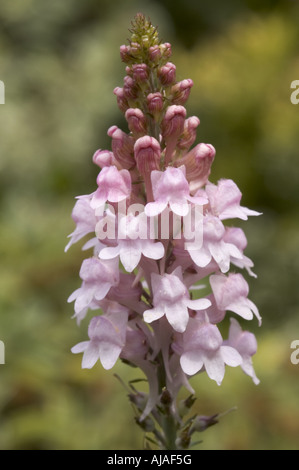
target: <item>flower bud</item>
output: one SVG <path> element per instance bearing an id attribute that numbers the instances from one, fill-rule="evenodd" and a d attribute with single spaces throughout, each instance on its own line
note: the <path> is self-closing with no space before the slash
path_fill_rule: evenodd
<path id="1" fill-rule="evenodd" d="M 147 126 L 146 119 L 142 111 L 138 108 L 130 108 L 125 112 L 125 117 L 128 123 L 128 126 L 133 135 L 139 137 L 147 133 L 147 129 L 146 128 Z"/>
<path id="2" fill-rule="evenodd" d="M 129 105 L 124 93 L 124 89 L 119 87 L 116 87 L 113 92 L 116 95 L 117 101 L 118 106 L 121 111 L 124 112 L 128 109 Z"/>
<path id="3" fill-rule="evenodd" d="M 93 162 L 94 163 L 101 168 L 108 166 L 110 166 L 114 164 L 114 157 L 113 152 L 107 150 L 103 150 L 99 149 L 94 153 L 92 158 Z"/>
<path id="4" fill-rule="evenodd" d="M 191 89 L 193 85 L 193 81 L 190 79 L 186 79 L 177 83 L 172 87 L 171 92 L 172 97 L 171 99 L 172 103 L 177 105 L 181 105 L 185 104 L 189 97 Z"/>
<path id="5" fill-rule="evenodd" d="M 162 134 L 165 140 L 175 137 L 177 138 L 183 133 L 186 114 L 186 109 L 182 106 L 173 105 L 168 107 L 161 125 L 162 130 Z"/>
<path id="6" fill-rule="evenodd" d="M 191 429 L 191 433 L 195 431 L 200 432 L 204 431 L 209 427 L 218 423 L 217 416 L 218 418 L 218 414 L 214 414 L 216 415 L 208 416 L 197 416 L 194 421 Z"/>
<path id="7" fill-rule="evenodd" d="M 120 56 L 122 61 L 126 63 L 131 60 L 130 47 L 126 45 L 122 45 L 121 47 L 120 45 Z"/>
<path id="8" fill-rule="evenodd" d="M 111 126 L 108 130 L 108 134 L 112 139 L 112 150 L 116 159 L 121 165 L 123 168 L 128 169 L 132 168 L 135 164 L 133 156 L 134 139 L 130 136 L 125 133 L 120 129 L 116 126 Z"/>
<path id="9" fill-rule="evenodd" d="M 138 88 L 136 83 L 134 79 L 131 77 L 127 75 L 124 78 L 124 85 L 123 89 L 124 93 L 124 97 L 128 100 L 134 100 L 137 98 L 138 94 Z"/>
<path id="10" fill-rule="evenodd" d="M 147 97 L 147 102 L 148 110 L 153 116 L 156 122 L 157 121 L 158 121 L 160 116 L 161 110 L 162 112 L 164 102 L 163 101 L 163 97 L 161 93 L 159 92 L 155 92 L 157 93 L 150 93 Z"/>
<path id="11" fill-rule="evenodd" d="M 171 56 L 172 52 L 171 45 L 170 43 L 165 43 L 160 45 L 161 54 L 163 58 L 167 59 Z"/>
<path id="12" fill-rule="evenodd" d="M 214 147 L 210 144 L 201 143 L 197 145 L 181 159 L 176 161 L 176 166 L 185 165 L 186 171 L 186 177 L 190 183 L 190 187 L 191 193 L 198 189 L 204 186 L 208 180 L 211 170 L 211 166 L 213 162 L 216 152 Z"/>
<path id="13" fill-rule="evenodd" d="M 156 64 L 157 63 L 158 63 L 161 57 L 161 51 L 158 45 L 154 45 L 156 46 L 151 46 L 149 49 L 149 57 L 152 62 Z"/>
<path id="14" fill-rule="evenodd" d="M 155 138 L 148 136 L 144 136 L 137 140 L 134 146 L 134 152 L 135 158 L 139 172 L 143 175 L 150 175 L 151 171 L 159 169 L 159 163 L 161 154 L 161 150 L 159 142 Z"/>
<path id="15" fill-rule="evenodd" d="M 132 65 L 132 69 L 133 77 L 137 83 L 142 83 L 147 81 L 149 76 L 149 69 L 147 65 L 143 63 L 141 64 L 134 64 Z"/>
<path id="16" fill-rule="evenodd" d="M 173 63 L 169 62 L 168 61 L 165 65 L 158 69 L 157 74 L 161 84 L 165 86 L 173 84 L 175 82 L 176 74 L 176 67 Z"/>
<path id="17" fill-rule="evenodd" d="M 161 404 L 165 406 L 165 407 L 169 407 L 172 403 L 172 397 L 169 391 L 170 390 L 164 389 L 163 390 L 161 394 L 160 399 Z"/>
<path id="18" fill-rule="evenodd" d="M 139 56 L 141 52 L 141 45 L 137 42 L 132 41 L 130 45 L 130 47 L 131 55 L 135 58 Z"/>
<path id="19" fill-rule="evenodd" d="M 193 116 L 185 120 L 184 126 L 184 130 L 182 136 L 179 140 L 177 145 L 180 149 L 185 150 L 189 149 L 191 147 L 194 142 L 196 138 L 196 130 L 200 123 L 199 117 Z"/>

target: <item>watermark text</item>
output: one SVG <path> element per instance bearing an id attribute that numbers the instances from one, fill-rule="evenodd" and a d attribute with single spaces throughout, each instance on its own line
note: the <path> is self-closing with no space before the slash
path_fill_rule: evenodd
<path id="1" fill-rule="evenodd" d="M 293 340 L 291 343 L 290 348 L 294 350 L 291 354 L 290 359 L 292 364 L 296 365 L 299 364 L 299 340 Z"/>
<path id="2" fill-rule="evenodd" d="M 5 347 L 4 342 L 0 340 L 0 364 L 5 364 Z"/>
<path id="3" fill-rule="evenodd" d="M 290 85 L 291 89 L 295 89 L 296 90 L 292 92 L 290 96 L 290 100 L 292 104 L 297 105 L 299 102 L 299 80 L 293 80 Z"/>
<path id="4" fill-rule="evenodd" d="M 0 104 L 5 104 L 5 87 L 4 82 L 0 80 Z"/>

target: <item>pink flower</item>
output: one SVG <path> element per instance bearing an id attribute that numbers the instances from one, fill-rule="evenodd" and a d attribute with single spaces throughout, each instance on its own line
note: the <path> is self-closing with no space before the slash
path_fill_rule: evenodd
<path id="1" fill-rule="evenodd" d="M 249 286 L 241 274 L 237 273 L 230 273 L 228 276 L 221 274 L 210 275 L 210 282 L 217 306 L 219 310 L 229 310 L 239 315 L 246 320 L 251 320 L 255 314 L 261 326 L 261 318 L 258 310 L 255 304 L 247 298 L 249 291 Z"/>
<path id="2" fill-rule="evenodd" d="M 100 172 L 97 178 L 98 189 L 95 192 L 92 197 L 91 203 L 91 207 L 94 209 L 101 207 L 108 201 L 113 203 L 117 203 L 122 201 L 126 199 L 130 196 L 131 190 L 131 177 L 129 171 L 124 169 L 119 171 L 115 166 L 110 166 L 108 167 L 104 167 Z"/>
<path id="3" fill-rule="evenodd" d="M 187 202 L 202 205 L 208 202 L 204 197 L 194 197 L 190 196 L 188 180 L 186 180 L 185 173 L 185 167 L 183 166 L 179 168 L 169 167 L 163 172 L 159 171 L 152 171 L 151 176 L 154 200 L 156 201 L 148 203 L 145 207 L 145 213 L 149 216 L 155 216 L 161 213 L 169 205 L 171 210 L 176 214 L 180 216 L 186 216 L 189 211 L 189 203 Z"/>
<path id="4" fill-rule="evenodd" d="M 196 318 L 191 318 L 183 337 L 182 347 L 183 349 L 180 360 L 181 366 L 184 372 L 188 375 L 193 375 L 200 371 L 204 367 L 209 377 L 220 385 L 224 377 L 225 369 L 225 364 L 234 367 L 238 366 L 242 363 L 242 359 L 240 355 L 235 349 L 230 346 L 223 345 L 223 340 L 218 328 L 207 321 L 203 321 Z"/>
<path id="5" fill-rule="evenodd" d="M 85 236 L 90 233 L 95 232 L 95 228 L 97 221 L 94 210 L 90 207 L 90 196 L 83 196 L 78 198 L 77 202 L 76 202 L 72 212 L 72 218 L 76 224 L 76 228 L 69 236 L 71 239 L 65 248 L 65 252 L 75 243 L 81 239 Z"/>
<path id="6" fill-rule="evenodd" d="M 257 276 L 251 269 L 254 265 L 251 259 L 244 255 L 243 252 L 247 246 L 247 240 L 245 235 L 242 229 L 237 227 L 227 227 L 223 239 L 225 242 L 234 244 L 242 253 L 242 258 L 236 258 L 233 256 L 231 256 L 231 262 L 236 266 L 242 269 L 245 268 L 249 275 L 256 278 Z"/>
<path id="7" fill-rule="evenodd" d="M 80 271 L 80 277 L 83 281 L 81 287 L 77 289 L 69 296 L 68 301 L 69 302 L 75 301 L 75 311 L 76 315 L 80 315 L 80 312 L 87 308 L 95 301 L 99 301 L 105 298 L 111 287 L 117 285 L 119 280 L 119 268 L 117 259 L 113 260 L 103 261 L 95 257 L 91 257 L 83 261 Z"/>
<path id="8" fill-rule="evenodd" d="M 246 374 L 252 378 L 253 381 L 257 386 L 260 382 L 258 378 L 257 378 L 254 370 L 252 361 L 252 357 L 257 351 L 257 342 L 255 337 L 253 333 L 247 331 L 243 331 L 236 319 L 230 318 L 230 324 L 229 335 L 228 340 L 224 343 L 233 347 L 238 351 L 242 358 L 242 362 L 241 367 Z"/>
<path id="9" fill-rule="evenodd" d="M 159 275 L 154 273 L 151 276 L 153 295 L 153 304 L 154 308 L 144 311 L 144 320 L 149 323 L 159 319 L 165 315 L 168 321 L 176 332 L 182 332 L 186 329 L 189 319 L 189 315 L 188 308 L 195 310 L 200 310 L 205 309 L 211 305 L 210 301 L 207 299 L 203 299 L 191 300 L 187 289 L 183 282 L 182 275 L 182 271 L 179 266 L 172 274 Z"/>
<path id="10" fill-rule="evenodd" d="M 147 226 L 145 214 L 142 213 L 135 217 L 135 216 L 131 214 L 121 217 L 118 229 L 118 238 L 116 246 L 103 248 L 100 252 L 99 257 L 104 260 L 107 260 L 115 258 L 119 256 L 124 267 L 127 272 L 131 272 L 136 268 L 140 261 L 142 255 L 148 258 L 157 260 L 162 258 L 164 255 L 164 248 L 161 242 L 154 243 L 154 240 L 147 238 Z"/>
<path id="11" fill-rule="evenodd" d="M 192 259 L 197 266 L 201 267 L 205 267 L 214 259 L 218 265 L 220 270 L 224 273 L 228 271 L 230 267 L 230 262 L 232 257 L 235 259 L 242 259 L 243 256 L 239 249 L 233 244 L 229 243 L 224 240 L 225 228 L 220 219 L 209 214 L 203 217 L 203 221 L 198 222 L 203 225 L 203 242 L 198 248 L 195 242 L 185 244 Z M 201 226 L 197 229 L 200 230 Z"/>
<path id="12" fill-rule="evenodd" d="M 92 368 L 98 360 L 100 360 L 104 369 L 110 369 L 113 367 L 125 345 L 127 321 L 128 319 L 128 311 L 123 308 L 119 308 L 119 309 L 110 313 L 110 314 L 93 317 L 89 325 L 88 331 L 89 341 L 80 342 L 70 350 L 75 354 L 83 352 L 82 368 Z"/>
<path id="13" fill-rule="evenodd" d="M 207 184 L 205 189 L 210 205 L 213 214 L 217 216 L 222 220 L 233 218 L 239 218 L 243 220 L 247 220 L 249 216 L 255 216 L 260 215 L 260 213 L 240 206 L 242 195 L 236 184 L 231 179 L 221 179 L 217 186 L 209 182 Z"/>

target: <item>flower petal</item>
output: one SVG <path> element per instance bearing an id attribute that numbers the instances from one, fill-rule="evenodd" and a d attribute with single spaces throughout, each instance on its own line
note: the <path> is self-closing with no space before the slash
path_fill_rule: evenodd
<path id="1" fill-rule="evenodd" d="M 180 362 L 182 369 L 186 374 L 191 376 L 195 374 L 201 370 L 203 366 L 203 361 L 204 357 L 201 351 L 196 351 L 192 350 L 184 353 L 183 354 L 180 359 Z"/>

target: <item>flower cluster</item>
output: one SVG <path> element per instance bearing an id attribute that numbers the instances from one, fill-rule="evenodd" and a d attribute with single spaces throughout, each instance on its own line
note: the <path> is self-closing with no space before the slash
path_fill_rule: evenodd
<path id="1" fill-rule="evenodd" d="M 253 262 L 243 253 L 248 243 L 242 229 L 225 222 L 231 219 L 243 219 L 260 214 L 241 205 L 241 192 L 232 180 L 222 179 L 216 185 L 208 180 L 216 151 L 211 144 L 201 143 L 195 145 L 196 134 L 200 121 L 196 116 L 187 117 L 185 105 L 193 84 L 191 79 L 176 81 L 176 66 L 171 61 L 171 44 L 159 42 L 157 31 L 140 13 L 134 20 L 130 44 L 120 48 L 121 59 L 127 65 L 123 86 L 114 90 L 118 105 L 127 122 L 128 133 L 113 125 L 107 130 L 111 141 L 111 150 L 97 150 L 93 156 L 93 162 L 100 167 L 95 191 L 91 194 L 78 197 L 72 215 L 76 227 L 66 248 L 90 234 L 90 239 L 83 248 L 93 250 L 92 256 L 83 261 L 80 272 L 82 284 L 69 298 L 69 302 L 74 302 L 75 314 L 78 324 L 90 310 L 94 311 L 88 330 L 89 339 L 73 346 L 73 353 L 83 353 L 82 368 L 92 368 L 99 359 L 104 369 L 111 369 L 119 358 L 141 369 L 149 381 L 149 394 L 133 393 L 131 399 L 139 413 L 138 421 L 146 423 L 144 429 L 152 429 L 152 423 L 148 421 L 151 413 L 155 416 L 164 404 L 172 418 L 178 422 L 180 418 L 176 400 L 180 388 L 184 386 L 193 394 L 193 390 L 188 381 L 191 376 L 204 372 L 220 386 L 225 374 L 225 366 L 240 367 L 257 385 L 258 381 L 253 368 L 252 357 L 258 348 L 253 333 L 243 331 L 235 316 L 250 320 L 255 317 L 260 325 L 261 319 L 257 307 L 248 297 L 248 285 L 240 270 L 245 269 L 250 276 L 255 276 L 252 270 Z M 219 325 L 226 316 L 228 311 L 233 313 L 228 339 L 223 339 Z M 167 448 L 167 435 L 155 437 Z M 209 289 L 206 297 L 199 297 L 202 285 Z M 189 220 L 189 233 L 185 228 Z"/>

